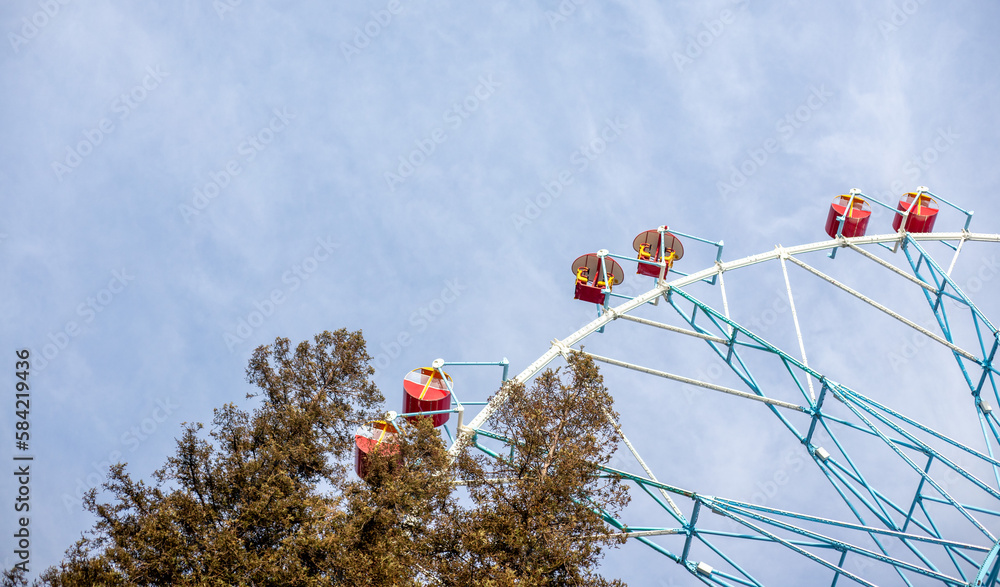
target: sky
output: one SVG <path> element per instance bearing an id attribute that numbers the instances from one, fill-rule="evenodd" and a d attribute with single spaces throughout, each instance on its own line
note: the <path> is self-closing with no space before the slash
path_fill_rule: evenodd
<path id="1" fill-rule="evenodd" d="M 30 350 L 31 569 L 51 566 L 94 520 L 79 504 L 83 491 L 99 485 L 110 463 L 123 460 L 132 474 L 146 479 L 172 451 L 183 422 L 210 422 L 214 406 L 246 400 L 245 365 L 254 348 L 282 336 L 298 342 L 329 328 L 362 329 L 389 404 L 398 403 L 403 375 L 434 360 L 508 362 L 513 375 L 597 315 L 593 306 L 572 299 L 572 259 L 602 249 L 629 256 L 634 235 L 662 225 L 724 245 L 723 261 L 826 239 L 822 228 L 832 198 L 854 188 L 889 204 L 921 185 L 974 213 L 971 231 L 1000 233 L 997 126 L 1000 6 L 990 2 L 917 0 L 765 3 L 754 0 L 681 2 L 563 0 L 471 3 L 394 0 L 353 3 L 193 0 L 173 3 L 54 0 L 11 0 L 0 5 L 0 123 L 7 138 L 0 143 L 0 307 L 4 381 L 0 456 L 14 463 L 16 351 Z M 781 497 L 808 510 L 813 479 L 802 472 L 796 445 L 768 412 L 605 369 L 625 429 L 666 481 L 748 500 L 782 473 Z M 876 390 L 947 428 L 952 401 L 935 392 L 962 386 L 954 361 L 880 315 L 855 316 L 850 300 L 792 267 L 793 286 L 801 287 L 803 333 L 812 357 L 861 389 Z M 735 272 L 727 284 L 733 317 L 796 347 L 779 265 Z M 629 324 L 617 326 L 585 343 L 625 359 L 711 378 L 712 360 L 701 347 Z M 922 325 L 932 317 L 918 292 L 844 252 L 834 262 L 817 255 L 808 262 L 890 298 Z M 635 585 L 695 585 L 687 571 L 631 543 L 605 560 L 605 572 Z M 996 248 L 970 245 L 956 268 L 984 306 L 996 305 Z M 483 401 L 500 385 L 499 367 L 454 367 L 457 397 Z M 4 566 L 13 563 L 14 476 L 0 477 Z M 714 246 L 690 242 L 680 270 L 701 270 L 715 262 Z M 628 269 L 622 292 L 641 293 L 653 286 Z M 875 211 L 869 234 L 891 233 L 888 212 Z M 944 209 L 938 230 L 960 230 L 965 218 Z M 789 573 L 787 585 L 807 580 Z"/>

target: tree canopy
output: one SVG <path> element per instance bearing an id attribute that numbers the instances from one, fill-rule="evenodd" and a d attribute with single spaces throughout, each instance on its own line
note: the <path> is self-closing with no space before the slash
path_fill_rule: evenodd
<path id="1" fill-rule="evenodd" d="M 250 411 L 231 403 L 216 409 L 208 432 L 200 423 L 184 424 L 175 451 L 149 482 L 133 479 L 123 463 L 111 467 L 102 492 L 90 490 L 82 505 L 96 517 L 96 524 L 34 583 L 56 587 L 178 585 L 304 586 L 465 585 L 503 586 L 622 585 L 601 577 L 598 567 L 604 549 L 623 540 L 603 520 L 602 513 L 616 514 L 627 504 L 628 494 L 620 479 L 599 474 L 615 450 L 613 402 L 594 363 L 583 354 L 569 355 L 566 377 L 557 369 L 539 374 L 530 387 L 510 382 L 501 390 L 507 398 L 491 419 L 491 432 L 474 441 L 482 450 L 467 449 L 452 460 L 430 419 L 396 420 L 393 449 L 372 451 L 363 480 L 350 473 L 356 428 L 385 417 L 382 395 L 370 379 L 374 373 L 361 331 L 324 332 L 292 349 L 286 338 L 256 349 L 245 372 L 258 404 Z M 0 585 L 27 585 L 23 573 L 8 571 L 0 580 Z"/>

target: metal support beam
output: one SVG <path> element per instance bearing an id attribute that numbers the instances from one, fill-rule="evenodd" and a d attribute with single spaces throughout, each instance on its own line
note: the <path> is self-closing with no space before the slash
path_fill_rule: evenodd
<path id="1" fill-rule="evenodd" d="M 792 291 L 785 261 L 789 255 L 785 254 L 779 257 L 786 287 L 787 294 L 798 341 L 803 364 L 808 368 L 808 363 L 802 335 Z M 810 400 L 815 404 L 816 398 L 812 377 L 807 377 L 807 381 L 810 394 Z"/>
<path id="2" fill-rule="evenodd" d="M 659 322 L 625 314 L 620 313 L 610 308 L 607 312 L 615 312 L 615 317 L 642 324 L 706 340 L 722 344 L 728 344 L 729 340 L 725 338 L 713 336 Z"/>
<path id="3" fill-rule="evenodd" d="M 672 380 L 697 386 L 778 407 L 781 407 L 805 413 L 812 413 L 810 409 L 796 404 L 762 396 L 677 375 L 605 357 L 584 351 L 579 351 L 597 361 L 621 367 Z"/>

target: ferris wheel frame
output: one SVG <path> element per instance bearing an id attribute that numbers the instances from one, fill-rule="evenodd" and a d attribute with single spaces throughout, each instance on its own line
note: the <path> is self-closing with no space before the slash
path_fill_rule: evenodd
<path id="1" fill-rule="evenodd" d="M 635 297 L 613 294 L 626 300 L 618 306 L 603 305 L 599 316 L 565 338 L 553 340 L 550 348 L 511 380 L 524 384 L 558 358 L 582 351 L 596 361 L 765 404 L 804 446 L 858 520 L 836 520 L 702 494 L 659 481 L 617 422 L 611 422 L 645 475 L 604 466 L 604 474 L 617 476 L 641 488 L 676 522 L 662 527 L 635 527 L 605 514 L 605 521 L 684 567 L 703 584 L 764 586 L 707 538 L 721 535 L 778 544 L 832 572 L 831 586 L 842 580 L 872 586 L 876 584 L 846 568 L 848 556 L 893 567 L 904 584 L 911 585 L 910 577 L 921 576 L 942 585 L 997 585 L 1000 572 L 1000 540 L 976 516 L 1000 516 L 1000 460 L 994 459 L 994 448 L 1000 449 L 1000 424 L 982 392 L 988 385 L 1000 406 L 995 360 L 1000 343 L 999 331 L 950 275 L 966 242 L 1000 242 L 1000 235 L 962 232 L 899 233 L 833 239 L 774 250 L 728 262 L 721 261 L 721 243 L 697 239 L 720 247 L 714 266 L 672 279 L 657 279 L 654 288 Z M 791 263 L 949 349 L 958 362 L 973 397 L 985 441 L 985 453 L 950 438 L 834 380 L 808 366 L 786 264 Z M 583 340 L 617 320 L 625 320 L 703 340 L 715 350 L 746 384 L 747 390 L 731 388 L 576 349 Z M 724 279 L 726 272 L 771 261 L 780 262 L 799 345 L 797 358 L 730 318 Z M 942 331 L 939 335 L 798 258 L 802 254 L 846 248 L 921 287 Z M 837 440 L 831 450 L 811 443 L 818 428 L 825 428 L 832 438 L 829 423 L 848 424 L 825 413 L 823 403 L 832 397 L 848 407 L 860 423 L 854 425 L 887 446 L 921 479 L 910 504 L 896 504 L 871 484 Z M 767 396 L 739 358 L 741 348 L 770 353 L 782 361 L 802 395 L 801 404 Z M 454 455 L 470 446 L 478 446 L 478 436 L 504 441 L 485 428 L 490 417 L 507 397 L 503 386 L 467 424 L 463 422 L 465 405 L 455 399 L 458 421 L 449 451 Z M 929 473 L 935 461 L 981 490 L 998 503 L 991 510 L 960 503 Z M 925 504 L 944 504 L 971 523 L 983 535 L 977 543 L 944 538 Z M 954 342 L 943 300 L 947 298 L 971 312 L 980 348 L 967 350 Z M 958 449 L 989 465 L 995 476 L 995 488 L 973 475 L 917 434 Z M 689 323 L 684 328 L 631 315 L 632 310 L 663 300 Z M 698 517 L 705 508 L 746 528 L 743 534 L 702 531 Z M 719 283 L 724 307 L 719 311 L 684 290 L 694 283 Z M 727 571 L 690 557 L 693 541 L 705 543 L 728 567 Z M 955 252 L 946 271 L 929 253 L 922 243 L 943 242 Z M 912 272 L 905 271 L 865 249 L 879 246 L 894 252 L 903 251 Z M 919 549 L 938 548 L 952 561 L 954 569 L 941 570 Z M 893 539 L 904 545 L 922 564 L 891 556 L 884 544 Z M 654 536 L 685 535 L 684 546 L 676 553 L 653 541 Z M 798 432 L 782 411 L 803 413 L 812 419 L 808 432 Z M 850 542 L 816 531 L 818 526 L 856 533 L 862 540 Z M 507 381 L 507 360 L 488 363 L 449 363 L 439 359 L 434 365 L 437 370 L 447 365 L 501 365 Z M 684 498 L 694 502 L 690 514 L 686 516 L 674 500 Z M 915 462 L 906 452 L 927 454 L 926 465 Z M 829 561 L 813 551 L 823 550 L 840 552 Z M 866 537 L 876 544 L 874 548 L 857 544 Z M 680 312 L 680 303 L 689 304 L 693 313 Z"/>

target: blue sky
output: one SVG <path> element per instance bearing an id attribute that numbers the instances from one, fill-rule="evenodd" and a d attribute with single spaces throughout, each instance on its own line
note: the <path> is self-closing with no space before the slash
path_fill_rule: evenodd
<path id="1" fill-rule="evenodd" d="M 921 184 L 975 212 L 973 231 L 1000 233 L 997 122 L 1000 7 L 988 2 L 881 1 L 828 3 L 539 1 L 472 4 L 390 0 L 351 4 L 205 0 L 177 3 L 40 0 L 6 2 L 0 7 L 2 103 L 0 251 L 2 338 L 12 381 L 16 348 L 41 357 L 32 371 L 32 567 L 49 566 L 93 522 L 77 502 L 113 459 L 127 460 L 131 472 L 144 477 L 163 462 L 183 421 L 210 421 L 212 408 L 245 397 L 244 366 L 253 348 L 282 335 L 299 341 L 325 329 L 362 328 L 378 367 L 377 382 L 394 405 L 404 373 L 442 356 L 451 361 L 510 361 L 514 374 L 593 316 L 593 308 L 572 300 L 571 260 L 603 247 L 628 255 L 633 235 L 661 224 L 726 243 L 725 260 L 820 239 L 830 199 L 855 187 L 888 202 Z M 646 435 L 644 453 L 660 454 L 669 475 L 744 498 L 780 464 L 787 442 L 768 420 L 759 459 L 732 460 L 726 448 L 757 429 L 752 415 L 717 419 L 706 406 L 675 422 L 668 400 L 629 390 L 615 390 L 624 422 L 661 404 L 672 432 Z M 652 576 L 634 562 L 654 560 L 630 547 L 607 558 L 607 572 L 638 585 L 689 585 L 690 577 L 671 564 Z M 749 271 L 732 302 L 735 316 L 758 317 L 772 303 L 781 277 Z M 498 383 L 497 370 L 455 369 L 456 385 L 471 399 L 484 399 Z M 819 325 L 829 315 L 818 309 L 809 321 L 812 345 L 835 352 L 843 340 Z M 854 376 L 863 381 L 893 380 L 878 350 Z M 688 271 L 714 261 L 710 249 L 690 246 Z M 13 445 L 13 402 L 5 400 L 0 432 Z M 994 253 L 980 246 L 963 266 L 974 274 Z M 866 321 L 847 335 L 862 339 L 889 331 Z M 644 354 L 640 330 L 615 343 Z M 889 215 L 876 213 L 870 233 L 888 232 Z M 979 288 L 983 301 L 995 299 L 996 281 Z M 4 496 L 16 490 L 8 475 L 0 483 Z M 650 286 L 629 275 L 637 293 Z"/>

